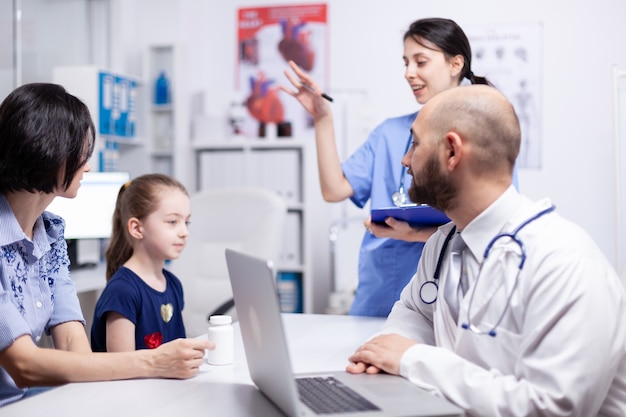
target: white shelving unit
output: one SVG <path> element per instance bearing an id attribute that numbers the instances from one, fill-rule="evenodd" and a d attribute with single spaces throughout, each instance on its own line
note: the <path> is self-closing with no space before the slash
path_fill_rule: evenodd
<path id="1" fill-rule="evenodd" d="M 178 89 L 175 83 L 175 47 L 171 45 L 154 45 L 148 47 L 145 55 L 144 68 L 144 78 L 150 87 L 146 89 L 147 115 L 146 126 L 147 148 L 150 161 L 150 168 L 152 172 L 157 172 L 172 176 L 174 175 L 174 144 L 177 139 L 176 130 L 176 104 L 179 100 L 176 94 Z M 162 72 L 168 81 L 169 101 L 165 103 L 157 103 L 156 96 L 156 81 Z"/>
<path id="2" fill-rule="evenodd" d="M 112 170 L 102 165 L 101 152 L 105 150 L 107 142 L 116 146 L 114 170 L 127 171 L 133 176 L 144 173 L 147 167 L 147 161 L 145 154 L 141 116 L 143 109 L 143 84 L 140 78 L 94 66 L 70 66 L 55 68 L 53 72 L 53 82 L 60 84 L 70 93 L 81 99 L 88 107 L 95 124 L 96 132 L 96 147 L 91 162 L 91 170 Z"/>
<path id="3" fill-rule="evenodd" d="M 143 76 L 147 86 L 144 96 L 147 104 L 145 114 L 146 136 L 146 150 L 148 161 L 149 172 L 157 172 L 172 176 L 193 190 L 194 160 L 190 142 L 191 109 L 190 100 L 187 94 L 187 82 L 185 72 L 179 69 L 186 67 L 186 56 L 183 48 L 179 45 L 171 43 L 148 45 L 145 50 L 143 64 Z M 161 72 L 164 72 L 169 83 L 169 90 L 170 102 L 165 104 L 157 104 L 155 98 L 156 91 L 155 83 Z"/>
<path id="4" fill-rule="evenodd" d="M 309 313 L 313 311 L 313 284 L 311 276 L 311 257 L 309 221 L 310 214 L 307 205 L 305 178 L 308 157 L 307 146 L 315 145 L 310 141 L 303 141 L 290 138 L 269 140 L 259 139 L 239 139 L 235 137 L 221 142 L 209 143 L 196 143 L 192 144 L 196 157 L 196 182 L 198 190 L 221 187 L 238 186 L 258 186 L 274 190 L 286 200 L 288 209 L 283 246 L 279 259 L 274 260 L 278 271 L 278 288 L 281 295 L 281 304 L 284 311 L 298 311 Z M 293 299 L 293 294 L 298 294 L 297 298 Z"/>

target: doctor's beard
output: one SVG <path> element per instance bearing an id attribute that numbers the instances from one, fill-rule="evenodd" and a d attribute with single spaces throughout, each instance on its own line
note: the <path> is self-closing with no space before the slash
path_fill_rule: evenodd
<path id="1" fill-rule="evenodd" d="M 441 168 L 436 154 L 432 153 L 425 162 L 422 169 L 418 172 L 413 171 L 413 178 L 408 193 L 412 202 L 419 204 L 427 204 L 442 211 L 450 210 L 456 207 L 455 199 L 458 192 L 458 187 L 451 180 L 449 176 Z"/>

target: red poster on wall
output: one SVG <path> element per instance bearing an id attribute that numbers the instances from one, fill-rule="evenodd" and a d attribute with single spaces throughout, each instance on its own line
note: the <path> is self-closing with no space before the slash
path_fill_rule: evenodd
<path id="1" fill-rule="evenodd" d="M 327 4 L 310 4 L 283 6 L 244 8 L 238 9 L 238 64 L 236 88 L 246 109 L 237 129 L 246 137 L 299 137 L 312 130 L 312 120 L 296 100 L 278 89 L 280 85 L 291 86 L 283 73 L 288 67 L 287 60 L 293 60 L 323 88 L 328 84 L 326 78 L 327 58 Z"/>

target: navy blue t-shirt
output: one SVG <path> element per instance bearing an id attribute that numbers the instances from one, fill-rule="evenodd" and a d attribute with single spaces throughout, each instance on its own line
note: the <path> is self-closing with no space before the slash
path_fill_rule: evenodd
<path id="1" fill-rule="evenodd" d="M 179 338 L 186 337 L 182 316 L 182 311 L 184 307 L 183 290 L 180 280 L 170 272 L 164 269 L 163 273 L 166 279 L 166 288 L 164 292 L 157 291 L 149 286 L 131 270 L 122 266 L 110 279 L 98 300 L 95 308 L 94 319 L 91 330 L 91 345 L 94 352 L 106 352 L 106 320 L 108 312 L 117 312 L 125 317 L 135 324 L 135 341 L 136 349 L 156 348 L 161 344 Z"/>

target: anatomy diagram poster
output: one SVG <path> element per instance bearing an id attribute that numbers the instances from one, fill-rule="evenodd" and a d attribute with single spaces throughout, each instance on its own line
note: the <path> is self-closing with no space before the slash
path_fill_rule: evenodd
<path id="1" fill-rule="evenodd" d="M 541 169 L 542 127 L 542 67 L 543 63 L 542 34 L 542 25 L 538 23 L 519 24 L 463 25 L 472 49 L 472 71 L 479 76 L 484 76 L 510 100 L 514 106 L 520 123 L 522 136 L 521 147 L 517 162 L 518 168 Z"/>
<path id="2" fill-rule="evenodd" d="M 278 89 L 280 85 L 292 87 L 284 72 L 288 67 L 287 60 L 292 60 L 324 89 L 326 85 L 327 17 L 327 4 L 308 4 L 284 6 L 244 8 L 238 9 L 238 65 L 236 87 L 243 102 L 245 116 L 242 121 L 240 129 L 242 134 L 247 137 L 271 137 L 276 135 L 299 138 L 313 131 L 311 118 L 296 99 Z"/>

